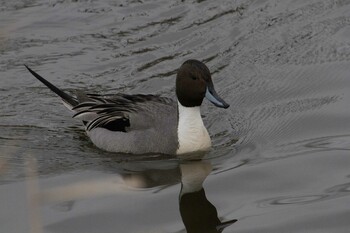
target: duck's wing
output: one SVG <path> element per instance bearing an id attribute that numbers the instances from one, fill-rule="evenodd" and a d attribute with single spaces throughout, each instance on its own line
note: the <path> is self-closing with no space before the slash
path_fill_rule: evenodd
<path id="1" fill-rule="evenodd" d="M 107 95 L 88 94 L 81 96 L 77 95 L 77 98 L 83 100 L 80 104 L 76 105 L 72 110 L 77 113 L 72 117 L 83 120 L 85 122 L 87 131 L 97 128 L 105 128 L 112 131 L 118 131 L 127 132 L 133 130 L 142 130 L 156 127 L 164 123 L 164 118 L 168 117 L 169 114 L 176 114 L 176 102 L 172 99 L 165 97 L 161 97 L 157 95 L 142 95 L 144 94 L 130 95 L 125 94 Z"/>

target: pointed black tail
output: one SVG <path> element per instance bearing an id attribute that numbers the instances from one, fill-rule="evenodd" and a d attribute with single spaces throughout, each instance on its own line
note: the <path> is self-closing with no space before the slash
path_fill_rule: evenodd
<path id="1" fill-rule="evenodd" d="M 40 81 L 44 84 L 52 91 L 62 98 L 63 100 L 64 101 L 73 107 L 79 104 L 78 101 L 71 96 L 61 90 L 46 80 L 38 74 L 29 68 L 28 66 L 24 65 L 33 76 L 34 76 Z"/>

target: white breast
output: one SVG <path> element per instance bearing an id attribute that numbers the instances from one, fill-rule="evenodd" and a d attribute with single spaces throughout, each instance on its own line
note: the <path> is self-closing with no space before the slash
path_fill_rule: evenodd
<path id="1" fill-rule="evenodd" d="M 184 107 L 178 102 L 179 119 L 178 126 L 178 133 L 179 147 L 176 152 L 176 154 L 182 154 L 189 153 L 197 151 L 204 151 L 210 149 L 211 145 L 211 141 L 208 133 L 203 123 L 200 113 L 200 107 Z"/>

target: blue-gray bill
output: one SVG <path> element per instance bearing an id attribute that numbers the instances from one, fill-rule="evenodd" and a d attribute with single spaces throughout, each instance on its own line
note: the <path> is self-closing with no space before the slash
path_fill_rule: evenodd
<path id="1" fill-rule="evenodd" d="M 206 92 L 205 97 L 216 106 L 221 108 L 225 108 L 225 109 L 229 107 L 230 105 L 225 102 L 221 97 L 219 97 L 214 88 L 210 86 L 208 86 Z"/>

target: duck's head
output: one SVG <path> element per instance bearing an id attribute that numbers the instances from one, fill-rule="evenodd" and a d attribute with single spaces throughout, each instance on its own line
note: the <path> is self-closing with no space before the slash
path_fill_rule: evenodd
<path id="1" fill-rule="evenodd" d="M 205 97 L 216 106 L 222 108 L 228 108 L 229 106 L 216 92 L 211 77 L 210 71 L 205 64 L 197 60 L 188 60 L 182 64 L 177 73 L 176 86 L 176 93 L 178 100 L 180 104 L 186 107 L 193 107 L 201 105 L 204 97 Z"/>

